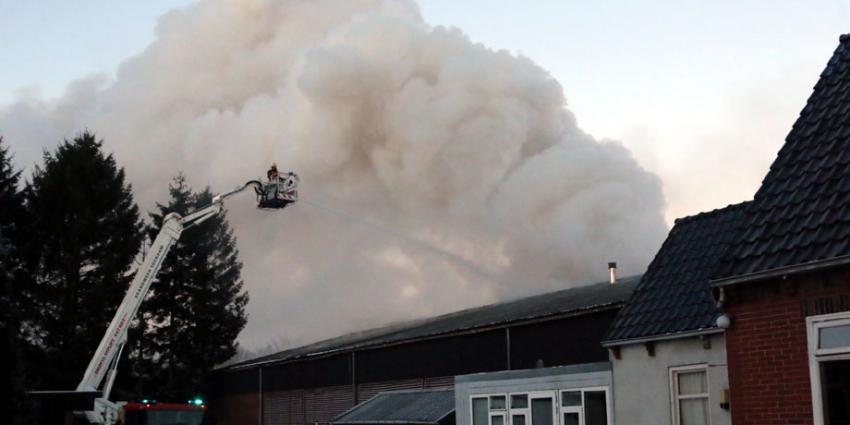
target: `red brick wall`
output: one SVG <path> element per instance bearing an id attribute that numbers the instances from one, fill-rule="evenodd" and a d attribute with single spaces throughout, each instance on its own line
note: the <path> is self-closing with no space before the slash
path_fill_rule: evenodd
<path id="1" fill-rule="evenodd" d="M 850 275 L 845 271 L 749 284 L 744 284 L 727 288 L 726 312 L 732 317 L 732 326 L 727 330 L 726 339 L 732 407 L 732 421 L 734 425 L 813 424 L 805 317 L 812 315 L 825 314 L 848 309 L 850 294 Z"/>
<path id="2" fill-rule="evenodd" d="M 212 417 L 211 423 L 218 425 L 253 425 L 259 423 L 258 417 L 259 413 L 259 398 L 257 393 L 248 393 L 223 396 L 211 400 L 207 414 Z"/>

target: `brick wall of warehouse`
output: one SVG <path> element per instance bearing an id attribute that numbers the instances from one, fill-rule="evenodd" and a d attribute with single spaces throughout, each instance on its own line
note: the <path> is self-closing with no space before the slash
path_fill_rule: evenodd
<path id="1" fill-rule="evenodd" d="M 850 269 L 812 275 L 805 275 L 726 287 L 728 301 L 725 309 L 732 319 L 732 325 L 726 332 L 726 339 L 732 407 L 732 422 L 737 425 L 813 424 L 813 418 L 807 338 L 806 317 L 850 310 Z"/>
<path id="2" fill-rule="evenodd" d="M 261 410 L 259 390 L 259 371 L 255 369 L 228 372 L 226 376 L 220 375 L 213 377 L 210 381 L 211 385 L 209 397 L 209 409 L 206 415 L 215 419 L 210 422 L 217 425 L 240 424 L 258 424 Z M 228 395 L 222 398 L 223 393 Z"/>

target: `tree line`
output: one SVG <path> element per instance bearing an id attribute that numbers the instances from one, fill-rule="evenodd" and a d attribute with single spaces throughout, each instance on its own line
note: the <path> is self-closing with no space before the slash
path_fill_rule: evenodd
<path id="1" fill-rule="evenodd" d="M 0 385 L 0 409 L 13 423 L 26 423 L 26 390 L 67 390 L 76 388 L 90 359 L 126 291 L 140 260 L 140 249 L 147 238 L 153 241 L 167 213 L 176 212 L 182 215 L 209 203 L 213 195 L 208 188 L 194 192 L 179 173 L 168 186 L 168 197 L 143 219 L 122 167 L 103 148 L 103 141 L 88 131 L 63 141 L 53 151 L 46 151 L 27 179 L 15 168 L 7 143 L 0 136 L 0 363 Z M 206 392 L 205 375 L 215 366 L 231 358 L 237 351 L 236 337 L 245 325 L 248 296 L 244 290 L 235 239 L 223 214 L 186 230 L 166 259 L 129 333 L 112 399 L 133 400 L 152 398 L 164 401 L 183 401 Z"/>

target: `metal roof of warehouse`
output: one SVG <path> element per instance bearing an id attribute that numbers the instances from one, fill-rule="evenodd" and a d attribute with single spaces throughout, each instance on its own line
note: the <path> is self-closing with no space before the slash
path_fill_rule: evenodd
<path id="1" fill-rule="evenodd" d="M 717 276 L 719 285 L 757 279 L 794 271 L 818 268 L 850 262 L 850 35 L 842 35 L 838 46 L 791 130 L 750 206 L 736 242 L 729 252 L 724 266 Z"/>
<path id="2" fill-rule="evenodd" d="M 505 302 L 468 309 L 429 318 L 353 333 L 231 365 L 225 368 L 231 369 L 254 366 L 259 364 L 288 361 L 313 356 L 317 356 L 402 342 L 504 325 L 517 322 L 537 320 L 599 310 L 624 303 L 629 297 L 640 279 L 640 275 L 619 279 L 615 285 L 605 282 L 576 287 Z"/>
<path id="3" fill-rule="evenodd" d="M 619 311 L 605 339 L 606 346 L 623 342 L 627 343 L 636 339 L 652 339 L 662 336 L 680 335 L 715 330 L 716 320 L 720 313 L 711 294 L 711 279 L 722 257 L 737 233 L 737 228 L 743 219 L 748 203 L 741 203 L 716 210 L 678 219 L 624 308 Z"/>
<path id="4" fill-rule="evenodd" d="M 349 424 L 437 424 L 455 411 L 454 391 L 450 389 L 445 390 L 411 390 L 380 393 L 367 401 L 336 417 L 329 423 L 338 425 Z"/>

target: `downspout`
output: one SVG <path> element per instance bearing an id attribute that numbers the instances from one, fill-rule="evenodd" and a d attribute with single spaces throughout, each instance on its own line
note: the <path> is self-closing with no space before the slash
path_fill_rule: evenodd
<path id="1" fill-rule="evenodd" d="M 510 327 L 506 327 L 505 329 L 506 333 L 506 370 L 511 370 L 511 344 L 510 331 Z"/>
<path id="2" fill-rule="evenodd" d="M 351 372 L 351 380 L 353 391 L 353 400 L 356 407 L 359 403 L 358 383 L 356 377 L 356 352 L 352 351 L 350 356 Z"/>
<path id="3" fill-rule="evenodd" d="M 724 308 L 726 301 L 726 294 L 725 287 L 722 286 L 717 289 L 716 295 L 716 299 L 715 304 L 718 309 L 721 313 L 716 320 L 716 324 L 719 328 L 724 329 L 728 329 L 731 325 L 731 319 L 729 315 L 724 312 Z"/>
<path id="4" fill-rule="evenodd" d="M 258 398 L 259 400 L 258 404 L 259 408 L 258 417 L 258 424 L 263 425 L 263 407 L 264 409 L 263 402 L 263 369 L 261 366 L 258 370 L 259 379 L 258 380 Z"/>

